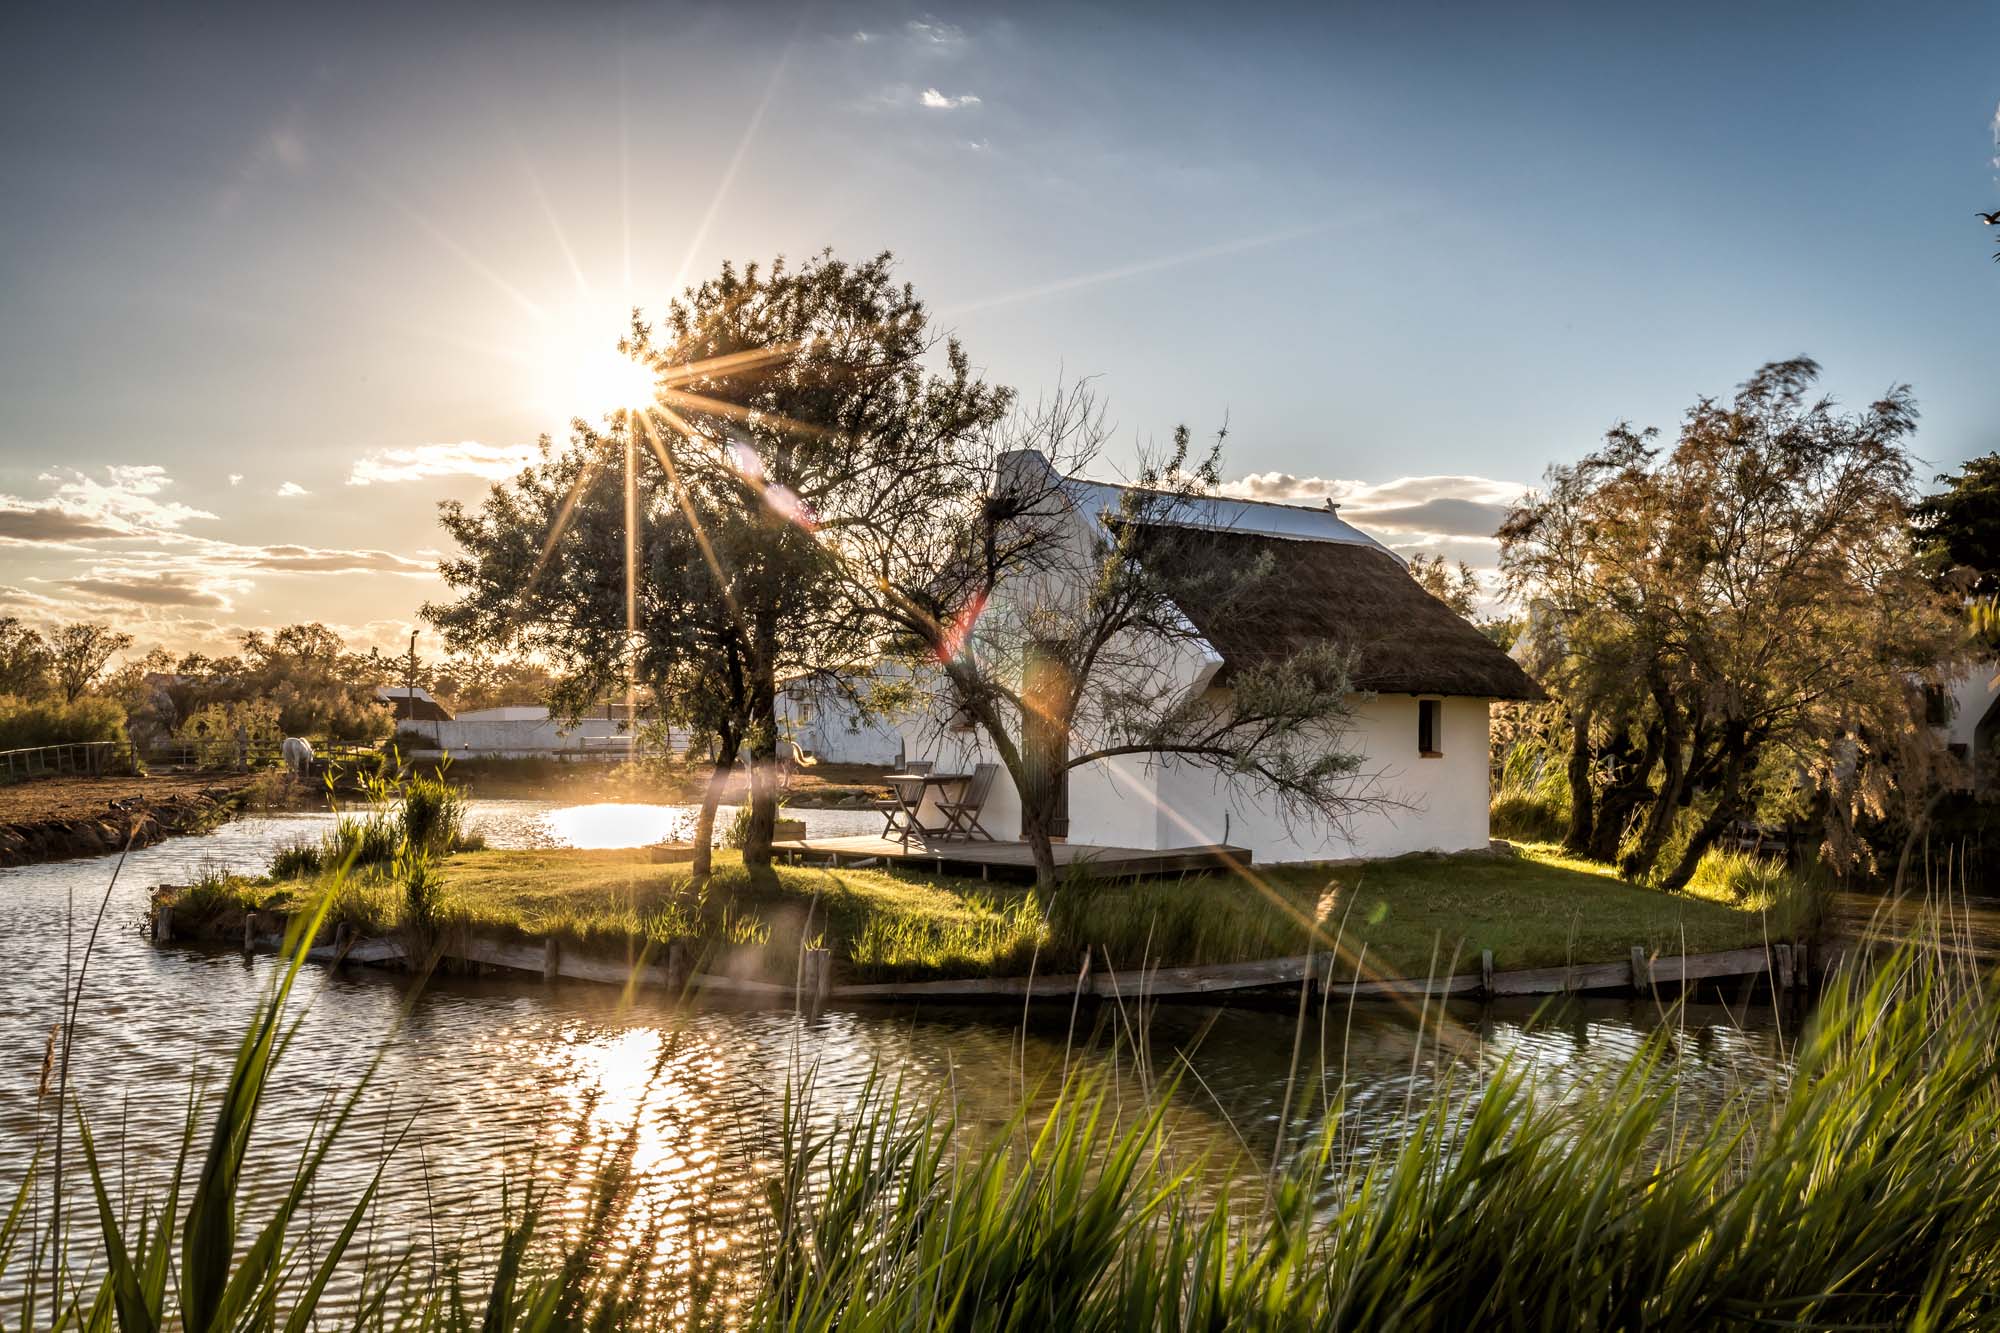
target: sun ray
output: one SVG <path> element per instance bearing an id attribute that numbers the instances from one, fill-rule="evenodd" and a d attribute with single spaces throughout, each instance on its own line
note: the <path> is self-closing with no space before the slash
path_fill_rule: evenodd
<path id="1" fill-rule="evenodd" d="M 423 214 L 388 190 L 383 184 L 356 168 L 349 167 L 350 174 L 366 189 L 380 200 L 401 213 L 435 242 L 455 256 L 497 290 L 518 304 L 538 321 L 545 318 L 545 312 L 539 305 L 506 280 L 480 257 Z"/>
<path id="2" fill-rule="evenodd" d="M 526 589 L 532 589 L 549 563 L 556 545 L 566 531 L 581 493 L 593 478 L 597 468 L 595 457 L 588 457 L 584 461 L 563 502 L 546 538 L 539 557 L 526 582 Z"/>
<path id="3" fill-rule="evenodd" d="M 939 312 L 940 317 L 955 316 L 1065 293 L 1126 278 L 1291 241 L 1325 230 L 1328 224 L 1320 223 L 1294 227 L 1198 248 L 1170 255 L 1120 265 L 1095 272 L 1052 281 L 1008 293 L 960 304 Z"/>
<path id="4" fill-rule="evenodd" d="M 580 297 L 588 299 L 590 295 L 589 285 L 574 251 L 534 168 L 523 156 L 522 169 L 528 180 L 532 192 L 571 273 Z"/>
<path id="5" fill-rule="evenodd" d="M 672 294 L 683 290 L 689 273 L 723 205 L 781 83 L 796 45 L 805 12 L 802 8 L 800 20 L 767 82 L 762 96 L 753 111 L 712 198 L 689 243 L 686 253 L 669 289 Z"/>

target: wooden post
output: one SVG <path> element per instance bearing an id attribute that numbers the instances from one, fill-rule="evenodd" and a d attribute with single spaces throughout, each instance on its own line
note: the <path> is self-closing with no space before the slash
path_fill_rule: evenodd
<path id="1" fill-rule="evenodd" d="M 545 939 L 543 954 L 542 974 L 544 982 L 554 982 L 560 977 L 561 947 L 558 937 L 550 936 Z"/>
<path id="2" fill-rule="evenodd" d="M 1481 972 L 1481 994 L 1488 999 L 1493 998 L 1494 957 L 1491 949 L 1486 949 L 1481 952 L 1480 964 Z"/>
<path id="3" fill-rule="evenodd" d="M 334 962 L 337 966 L 342 963 L 352 943 L 354 932 L 352 926 L 346 922 L 340 922 L 335 925 L 333 942 L 334 954 Z"/>
<path id="4" fill-rule="evenodd" d="M 1774 979 L 1776 988 L 1782 992 L 1792 989 L 1794 976 L 1793 967 L 1793 954 L 1791 945 L 1782 943 L 1775 946 L 1776 964 L 1776 975 Z"/>
<path id="5" fill-rule="evenodd" d="M 689 971 L 685 941 L 675 940 L 668 944 L 666 962 L 666 987 L 677 1001 L 689 988 Z"/>
<path id="6" fill-rule="evenodd" d="M 161 903 L 154 910 L 152 935 L 155 941 L 165 943 L 173 940 L 172 907 L 171 903 Z"/>
<path id="7" fill-rule="evenodd" d="M 1643 946 L 1634 945 L 1630 951 L 1632 985 L 1637 992 L 1650 996 L 1654 994 L 1652 969 Z"/>
<path id="8" fill-rule="evenodd" d="M 246 913 L 243 921 L 242 942 L 242 952 L 249 953 L 254 950 L 256 941 L 256 933 L 258 922 L 258 912 L 253 911 Z"/>

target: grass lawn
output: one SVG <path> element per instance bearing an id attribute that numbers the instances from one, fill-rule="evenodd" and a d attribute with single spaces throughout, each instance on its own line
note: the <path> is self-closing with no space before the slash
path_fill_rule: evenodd
<path id="1" fill-rule="evenodd" d="M 449 923 L 536 939 L 551 934 L 587 948 L 623 951 L 634 941 L 690 941 L 706 966 L 780 979 L 792 976 L 799 947 L 812 942 L 831 948 L 844 978 L 878 980 L 1023 974 L 1039 949 L 1041 970 L 1068 970 L 1088 944 L 1118 968 L 1236 962 L 1303 953 L 1314 916 L 1324 923 L 1316 952 L 1328 948 L 1336 929 L 1349 959 L 1365 943 L 1369 972 L 1391 976 L 1474 970 L 1480 950 L 1491 949 L 1500 970 L 1624 959 L 1634 943 L 1664 954 L 1731 949 L 1791 935 L 1786 898 L 1732 902 L 1718 883 L 1679 897 L 1624 884 L 1605 869 L 1534 846 L 1515 858 L 1418 856 L 1352 866 L 1260 868 L 1242 879 L 1213 874 L 1134 883 L 1070 882 L 1045 904 L 1027 888 L 901 870 L 778 868 L 773 876 L 751 877 L 733 853 L 717 853 L 717 874 L 704 890 L 692 887 L 684 865 L 652 863 L 643 851 L 514 850 L 461 852 L 444 861 L 440 917 Z M 304 901 L 315 891 L 310 883 L 264 881 L 198 886 L 183 899 L 186 917 Z M 400 915 L 400 890 L 386 879 L 362 877 L 343 886 L 335 915 L 376 934 L 395 928 Z"/>

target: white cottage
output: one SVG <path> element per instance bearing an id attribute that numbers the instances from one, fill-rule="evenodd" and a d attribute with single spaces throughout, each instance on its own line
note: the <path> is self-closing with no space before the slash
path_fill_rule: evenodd
<path id="1" fill-rule="evenodd" d="M 1233 562 L 1272 557 L 1283 586 L 1296 590 L 1278 624 L 1265 614 L 1253 631 L 1222 605 L 1180 605 L 1199 641 L 1164 647 L 1178 682 L 1189 692 L 1227 691 L 1234 672 L 1286 656 L 1312 641 L 1332 640 L 1354 654 L 1355 721 L 1339 744 L 1366 757 L 1355 792 L 1380 799 L 1338 828 L 1288 817 L 1241 779 L 1170 756 L 1123 756 L 1082 765 L 1068 773 L 1067 834 L 1071 842 L 1155 850 L 1226 844 L 1249 850 L 1258 862 L 1293 862 L 1486 848 L 1489 842 L 1489 709 L 1496 700 L 1539 700 L 1542 692 L 1511 657 L 1414 581 L 1400 556 L 1339 517 L 1336 510 L 1213 497 L 1170 510 L 1175 519 L 1204 528 L 1203 551 Z M 903 730 L 904 752 L 963 772 L 992 754 L 977 731 L 912 723 Z M 1072 479 L 1061 486 L 1078 547 L 1088 548 L 1092 526 L 1118 519 L 1126 491 L 1114 485 Z M 1002 770 L 982 821 L 1001 840 L 1019 836 L 1019 800 Z M 1041 454 L 1011 455 L 1008 467 L 1052 473 Z"/>

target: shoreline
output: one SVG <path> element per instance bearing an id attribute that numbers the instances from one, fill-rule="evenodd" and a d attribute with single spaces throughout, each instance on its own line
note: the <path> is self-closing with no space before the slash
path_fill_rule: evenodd
<path id="1" fill-rule="evenodd" d="M 155 845 L 172 836 L 204 833 L 254 807 L 261 809 L 294 808 L 306 794 L 304 787 L 274 770 L 254 773 L 167 774 L 141 777 L 40 778 L 0 790 L 0 868 L 13 868 L 102 855 Z"/>
<path id="2" fill-rule="evenodd" d="M 429 950 L 389 936 L 359 936 L 344 925 L 327 924 L 305 958 L 336 968 L 351 964 L 406 974 L 449 962 L 479 974 L 494 972 L 611 986 L 676 1002 L 701 992 L 815 1009 L 832 1002 L 1099 1000 L 1106 1001 L 1297 1000 L 1301 995 L 1320 1004 L 1345 1000 L 1476 999 L 1578 995 L 1672 996 L 1729 983 L 1764 990 L 1769 1001 L 1816 982 L 1838 967 L 1854 946 L 1777 944 L 1691 955 L 1659 956 L 1633 945 L 1629 959 L 1502 971 L 1486 951 L 1479 972 L 1430 977 L 1342 975 L 1350 967 L 1331 953 L 1189 967 L 1155 966 L 1122 973 L 1103 965 L 1094 949 L 1080 956 L 1076 970 L 1043 975 L 880 982 L 833 982 L 833 959 L 826 949 L 803 950 L 794 985 L 710 970 L 679 941 L 620 955 L 577 947 L 553 935 L 537 941 L 508 938 L 497 932 L 449 928 Z M 156 890 L 147 925 L 154 944 L 237 945 L 245 954 L 286 952 L 293 922 L 284 912 L 249 912 L 235 929 L 210 921 L 184 929 L 175 923 L 169 887 Z"/>

